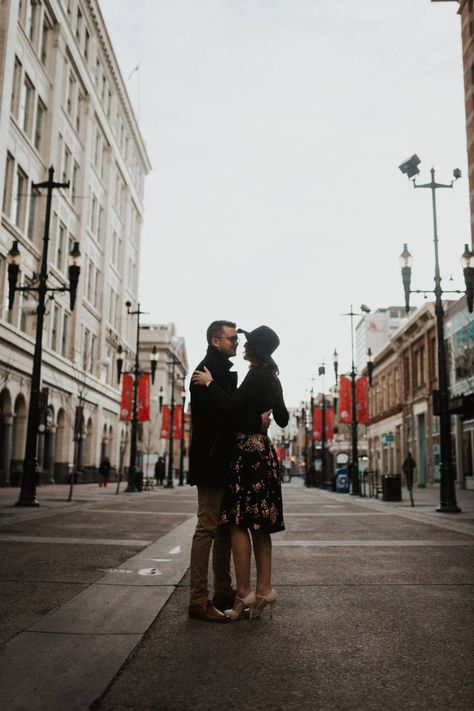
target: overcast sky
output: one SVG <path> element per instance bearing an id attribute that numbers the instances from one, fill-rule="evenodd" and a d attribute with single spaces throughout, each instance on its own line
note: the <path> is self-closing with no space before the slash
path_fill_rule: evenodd
<path id="1" fill-rule="evenodd" d="M 302 401 L 323 358 L 331 373 L 334 347 L 340 352 L 340 371 L 350 370 L 350 319 L 340 315 L 365 302 L 373 309 L 404 303 L 398 257 L 406 240 L 414 257 L 413 288 L 432 289 L 434 265 L 430 190 L 414 190 L 397 166 L 416 151 L 422 160 L 422 182 L 429 181 L 429 168 L 436 167 L 438 182 L 450 182 L 453 168 L 460 167 L 464 175 L 452 190 L 437 191 L 441 267 L 445 289 L 464 286 L 459 258 L 470 237 L 460 19 L 457 2 L 435 3 L 426 0 L 127 0 L 99 0 L 154 169 L 146 180 L 145 214 L 140 273 L 140 299 L 151 323 L 175 322 L 186 343 L 191 368 L 205 351 L 205 329 L 216 318 L 235 320 L 247 330 L 266 323 L 276 330 L 282 342 L 275 355 L 289 406 Z M 246 372 L 240 357 L 235 359 L 239 372 Z M 139 61 L 140 70 L 127 79 Z"/>

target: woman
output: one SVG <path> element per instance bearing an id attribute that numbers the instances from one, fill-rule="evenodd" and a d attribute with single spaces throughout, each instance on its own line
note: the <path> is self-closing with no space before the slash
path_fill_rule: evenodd
<path id="1" fill-rule="evenodd" d="M 259 616 L 266 605 L 270 605 L 270 614 L 277 597 L 271 583 L 272 549 L 270 534 L 284 530 L 280 475 L 275 451 L 266 433 L 241 431 L 237 434 L 235 450 L 231 460 L 228 486 L 224 496 L 221 523 L 230 526 L 232 548 L 237 584 L 237 592 L 233 608 L 224 612 L 233 620 L 240 619 L 248 607 L 250 618 Z M 215 407 L 238 422 L 243 420 L 242 415 L 258 414 L 272 409 L 275 421 L 281 427 L 286 427 L 289 417 L 284 401 L 276 364 L 271 356 L 279 344 L 279 338 L 273 330 L 266 326 L 261 326 L 250 332 L 238 329 L 246 338 L 244 358 L 249 361 L 249 371 L 241 385 L 233 396 L 225 394 L 213 380 L 209 370 L 195 372 L 192 379 L 195 384 L 206 386 L 208 395 Z M 251 590 L 250 575 L 252 542 L 257 572 L 256 593 Z"/>

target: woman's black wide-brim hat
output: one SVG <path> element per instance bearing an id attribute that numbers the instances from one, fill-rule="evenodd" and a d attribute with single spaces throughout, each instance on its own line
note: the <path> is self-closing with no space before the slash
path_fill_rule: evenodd
<path id="1" fill-rule="evenodd" d="M 278 335 L 270 328 L 268 326 L 262 325 L 249 332 L 240 328 L 236 332 L 244 334 L 248 343 L 255 354 L 273 366 L 277 367 L 275 362 L 271 356 L 280 343 Z"/>

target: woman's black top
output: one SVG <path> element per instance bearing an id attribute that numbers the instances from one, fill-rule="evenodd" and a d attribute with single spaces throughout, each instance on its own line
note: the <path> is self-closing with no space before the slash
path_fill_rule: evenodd
<path id="1" fill-rule="evenodd" d="M 289 415 L 284 402 L 281 384 L 278 378 L 265 368 L 261 367 L 250 367 L 248 373 L 240 386 L 233 395 L 226 394 L 214 380 L 207 387 L 212 402 L 221 412 L 234 418 L 238 416 L 240 425 L 239 430 L 246 433 L 251 431 L 242 430 L 241 424 L 244 419 L 242 415 L 248 420 L 247 416 L 259 415 L 269 410 L 273 410 L 273 417 L 278 426 L 285 428 L 289 420 Z"/>

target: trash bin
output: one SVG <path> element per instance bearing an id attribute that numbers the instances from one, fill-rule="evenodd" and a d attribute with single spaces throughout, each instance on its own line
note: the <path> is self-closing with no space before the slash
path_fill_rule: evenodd
<path id="1" fill-rule="evenodd" d="M 346 467 L 340 468 L 336 470 L 335 483 L 336 481 L 335 488 L 337 493 L 349 493 L 349 480 L 348 471 Z"/>
<path id="2" fill-rule="evenodd" d="M 397 474 L 392 474 L 388 475 L 382 475 L 382 501 L 402 501 L 401 490 L 401 475 Z"/>

